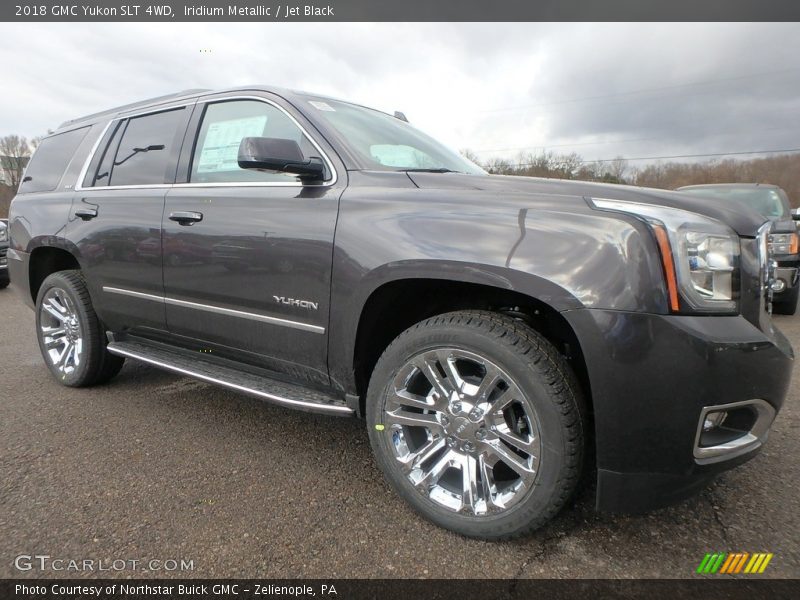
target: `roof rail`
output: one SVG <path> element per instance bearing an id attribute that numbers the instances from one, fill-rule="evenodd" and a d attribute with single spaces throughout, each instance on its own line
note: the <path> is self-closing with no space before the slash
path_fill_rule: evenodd
<path id="1" fill-rule="evenodd" d="M 135 108 L 165 102 L 169 100 L 176 99 L 204 92 L 211 91 L 205 88 L 197 88 L 195 89 L 189 89 L 174 93 L 151 98 L 120 106 L 66 121 L 59 125 L 58 129 L 80 122 L 106 115 L 114 114 Z"/>

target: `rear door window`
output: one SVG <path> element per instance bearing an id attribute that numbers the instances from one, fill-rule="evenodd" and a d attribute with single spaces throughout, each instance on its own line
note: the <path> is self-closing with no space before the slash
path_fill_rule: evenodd
<path id="1" fill-rule="evenodd" d="M 185 108 L 180 108 L 129 119 L 121 136 L 114 160 L 110 167 L 109 186 L 152 185 L 171 183 L 174 179 L 179 144 L 184 132 L 180 127 L 185 121 Z"/>
<path id="2" fill-rule="evenodd" d="M 34 153 L 25 171 L 24 179 L 19 188 L 19 193 L 47 192 L 55 190 L 70 163 L 75 152 L 89 130 L 89 126 L 44 138 Z"/>

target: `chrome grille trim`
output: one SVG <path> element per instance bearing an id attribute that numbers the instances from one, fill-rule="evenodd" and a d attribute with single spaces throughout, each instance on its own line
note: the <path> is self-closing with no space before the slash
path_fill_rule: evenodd
<path id="1" fill-rule="evenodd" d="M 769 235 L 772 228 L 772 221 L 767 221 L 758 229 L 758 239 L 760 280 L 766 311 L 771 314 L 772 310 L 773 295 L 772 284 L 775 279 L 775 275 L 777 264 L 773 258 L 769 242 Z"/>

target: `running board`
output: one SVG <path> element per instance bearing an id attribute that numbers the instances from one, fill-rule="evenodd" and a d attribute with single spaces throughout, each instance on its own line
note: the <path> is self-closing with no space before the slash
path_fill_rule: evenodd
<path id="1" fill-rule="evenodd" d="M 250 395 L 265 401 L 290 408 L 311 412 L 347 416 L 353 415 L 355 411 L 333 395 L 315 390 L 274 380 L 228 366 L 213 362 L 193 352 L 170 348 L 163 345 L 128 338 L 123 340 L 110 342 L 107 347 L 109 352 L 116 355 L 134 359 L 170 371 Z"/>

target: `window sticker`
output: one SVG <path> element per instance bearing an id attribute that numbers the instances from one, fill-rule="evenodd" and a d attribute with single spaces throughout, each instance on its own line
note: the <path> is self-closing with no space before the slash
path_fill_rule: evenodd
<path id="1" fill-rule="evenodd" d="M 336 112 L 334 108 L 325 102 L 319 101 L 311 101 L 310 99 L 309 103 L 313 106 L 319 110 L 332 112 Z"/>
<path id="2" fill-rule="evenodd" d="M 239 170 L 238 161 L 238 151 L 242 139 L 246 137 L 262 137 L 268 119 L 266 115 L 215 122 L 209 125 L 199 159 L 196 172 L 201 173 L 232 171 Z"/>

